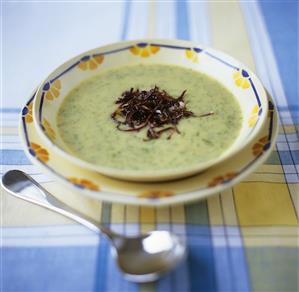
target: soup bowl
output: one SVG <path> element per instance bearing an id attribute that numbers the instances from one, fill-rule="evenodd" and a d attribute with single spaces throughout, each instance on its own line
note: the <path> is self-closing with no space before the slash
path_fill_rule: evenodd
<path id="1" fill-rule="evenodd" d="M 38 133 L 47 145 L 62 155 L 67 159 L 83 168 L 93 170 L 105 175 L 119 179 L 137 181 L 163 181 L 177 179 L 195 174 L 216 165 L 233 156 L 251 142 L 256 137 L 266 120 L 268 109 L 267 95 L 261 83 L 255 74 L 238 61 L 222 52 L 187 41 L 175 40 L 144 39 L 144 40 L 121 42 L 94 49 L 83 53 L 67 61 L 52 72 L 40 85 L 35 96 L 33 107 L 33 118 Z M 125 167 L 110 167 L 86 161 L 73 154 L 63 140 L 58 127 L 57 115 L 67 95 L 80 83 L 109 69 L 129 65 L 139 65 L 137 64 L 151 65 L 156 64 L 163 65 L 173 65 L 199 72 L 204 74 L 219 82 L 222 86 L 228 90 L 239 104 L 242 117 L 241 128 L 235 140 L 221 154 L 206 161 L 202 161 L 189 167 L 146 170 L 133 170 Z M 134 87 L 134 80 L 132 80 L 132 87 Z M 212 97 L 210 102 L 214 103 Z M 104 139 L 99 136 L 97 139 Z"/>

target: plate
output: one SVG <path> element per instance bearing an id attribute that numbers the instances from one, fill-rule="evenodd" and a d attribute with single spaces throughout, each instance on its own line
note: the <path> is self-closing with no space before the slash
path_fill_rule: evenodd
<path id="1" fill-rule="evenodd" d="M 23 143 L 25 153 L 33 164 L 37 165 L 56 180 L 60 182 L 79 194 L 88 196 L 105 201 L 137 205 L 160 206 L 172 204 L 184 203 L 205 198 L 210 195 L 220 192 L 234 185 L 242 180 L 251 173 L 268 158 L 275 144 L 278 133 L 278 117 L 277 110 L 271 97 L 268 95 L 269 108 L 266 123 L 259 132 L 256 140 L 251 143 L 236 155 L 226 161 L 199 174 L 186 178 L 174 181 L 154 183 L 143 183 L 124 181 L 110 178 L 100 174 L 95 171 L 89 170 L 72 163 L 50 147 L 46 146 L 35 127 L 33 120 L 32 109 L 32 104 L 36 93 L 34 93 L 23 108 L 19 127 L 21 139 Z"/>

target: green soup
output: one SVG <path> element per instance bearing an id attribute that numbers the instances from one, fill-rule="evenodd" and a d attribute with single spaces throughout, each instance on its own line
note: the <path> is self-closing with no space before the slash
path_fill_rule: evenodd
<path id="1" fill-rule="evenodd" d="M 84 160 L 100 166 L 131 170 L 163 170 L 190 167 L 197 164 L 217 157 L 231 145 L 238 135 L 242 122 L 242 116 L 240 106 L 232 94 L 218 82 L 205 75 L 192 70 L 177 66 L 160 64 L 146 65 L 140 64 L 109 69 L 96 76 L 86 80 L 73 89 L 64 100 L 58 113 L 57 120 L 60 135 L 72 154 Z M 171 138 L 167 140 L 167 135 L 163 135 L 159 138 L 145 142 L 146 128 L 136 132 L 123 132 L 116 129 L 116 125 L 110 115 L 116 108 L 115 102 L 122 93 L 132 87 L 147 90 L 156 85 L 175 97 L 179 97 L 183 90 L 187 90 L 185 98 L 187 108 L 198 115 L 213 111 L 214 115 L 200 118 L 196 117 L 182 119 L 178 124 L 178 128 L 181 134 L 174 133 Z"/>

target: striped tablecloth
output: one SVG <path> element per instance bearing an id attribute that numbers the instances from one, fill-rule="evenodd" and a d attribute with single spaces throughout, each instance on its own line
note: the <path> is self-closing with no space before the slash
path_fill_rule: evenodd
<path id="1" fill-rule="evenodd" d="M 280 132 L 276 147 L 268 161 L 244 181 L 231 189 L 193 204 L 161 208 L 135 207 L 96 201 L 63 191 L 63 200 L 121 233 L 134 234 L 154 229 L 169 229 L 187 238 L 189 255 L 185 262 L 175 271 L 156 283 L 137 285 L 124 280 L 111 257 L 109 244 L 106 239 L 60 216 L 40 208 L 12 198 L 2 190 L 1 200 L 2 227 L 1 232 L 1 291 L 219 291 L 298 291 L 298 193 L 299 149 L 298 134 L 299 114 L 298 91 L 298 1 L 292 1 L 141 1 L 2 1 L 2 74 L 1 173 L 14 168 L 25 170 L 51 191 L 61 196 L 61 189 L 55 182 L 30 163 L 24 155 L 18 136 L 18 116 L 20 109 L 34 88 L 47 74 L 62 62 L 83 51 L 101 45 L 126 39 L 136 39 L 146 37 L 188 39 L 225 51 L 249 66 L 260 78 L 278 105 L 280 120 Z"/>

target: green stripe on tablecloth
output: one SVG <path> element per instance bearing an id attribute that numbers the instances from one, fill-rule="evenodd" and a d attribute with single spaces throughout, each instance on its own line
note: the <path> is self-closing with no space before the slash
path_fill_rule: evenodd
<path id="1" fill-rule="evenodd" d="M 140 284 L 139 287 L 140 290 L 138 291 L 143 292 L 149 292 L 156 291 L 156 283 L 143 283 L 145 284 Z"/>
<path id="2" fill-rule="evenodd" d="M 101 218 L 101 223 L 105 225 L 109 225 L 111 222 L 111 208 L 112 204 L 110 203 L 104 202 L 102 203 Z"/>
<path id="3" fill-rule="evenodd" d="M 250 272 L 252 283 L 252 287 L 254 291 L 298 291 L 298 248 L 274 247 L 257 247 L 255 248 L 248 248 L 246 251 L 248 264 L 251 267 Z"/>
<path id="4" fill-rule="evenodd" d="M 266 161 L 265 164 L 280 165 L 281 165 L 279 156 L 277 151 L 273 151 L 269 157 Z"/>
<path id="5" fill-rule="evenodd" d="M 185 206 L 185 218 L 186 224 L 209 224 L 209 220 L 207 204 L 207 200 L 202 200 L 202 201 L 194 203 L 195 204 L 189 204 Z"/>

